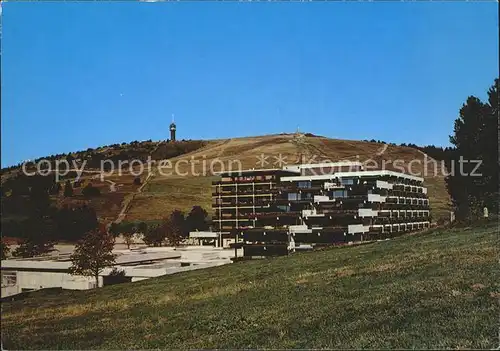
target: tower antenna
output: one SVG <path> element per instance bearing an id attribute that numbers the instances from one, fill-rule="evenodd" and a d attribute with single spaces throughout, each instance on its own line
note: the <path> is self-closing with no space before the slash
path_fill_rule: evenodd
<path id="1" fill-rule="evenodd" d="M 306 144 L 305 135 L 301 133 L 300 132 L 298 125 L 297 127 L 297 132 L 295 133 L 290 141 L 291 142 L 297 147 L 298 159 L 297 163 L 302 164 L 304 163 L 306 148 L 305 149 Z"/>

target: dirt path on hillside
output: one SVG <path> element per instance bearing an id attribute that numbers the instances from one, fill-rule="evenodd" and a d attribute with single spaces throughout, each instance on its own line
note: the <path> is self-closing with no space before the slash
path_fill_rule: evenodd
<path id="1" fill-rule="evenodd" d="M 120 212 L 114 222 L 114 223 L 118 224 L 126 218 L 127 212 L 130 209 L 132 201 L 133 201 L 136 195 L 141 193 L 145 187 L 154 176 L 155 174 L 155 169 L 151 169 L 146 178 L 143 182 L 141 186 L 136 190 L 136 192 L 129 195 L 124 199 Z M 164 142 L 160 140 L 154 150 L 152 150 L 149 156 L 152 156 L 159 148 Z"/>
<path id="2" fill-rule="evenodd" d="M 319 156 L 325 157 L 328 159 L 330 158 L 328 154 L 324 152 L 321 148 L 315 145 L 314 145 L 308 141 L 305 144 L 308 149 L 309 153 L 311 153 L 314 157 L 315 153 L 319 153 L 320 154 Z M 316 162 L 321 162 L 317 160 Z"/>
<path id="3" fill-rule="evenodd" d="M 218 153 L 216 157 L 217 158 L 221 157 L 223 153 L 226 149 L 228 145 L 233 139 L 233 138 L 226 140 L 217 146 L 221 146 L 221 150 Z"/>
<path id="4" fill-rule="evenodd" d="M 310 140 L 302 134 L 297 136 L 292 137 L 289 141 L 294 145 L 297 151 L 297 158 L 296 163 L 302 163 L 302 159 L 305 159 L 305 163 L 311 163 L 308 161 L 318 162 L 322 162 L 316 158 L 317 156 L 322 157 L 326 157 L 326 160 L 330 158 L 328 154 L 324 152 L 321 148 L 313 144 L 311 140 Z"/>
<path id="5" fill-rule="evenodd" d="M 141 194 L 146 186 L 150 181 L 156 175 L 156 171 L 157 165 L 156 165 L 147 176 L 142 185 L 138 188 L 136 192 L 132 194 L 125 198 L 122 204 L 122 208 L 114 223 L 119 223 L 125 219 L 127 215 L 127 211 L 131 208 L 131 205 L 136 195 Z M 223 141 L 215 145 L 208 145 L 202 148 L 194 151 L 198 152 L 216 147 L 221 147 L 216 156 L 220 158 L 228 146 L 228 144 L 233 140 L 232 138 Z M 163 142 L 159 142 L 156 148 L 152 151 L 150 155 L 154 154 L 156 152 Z"/>

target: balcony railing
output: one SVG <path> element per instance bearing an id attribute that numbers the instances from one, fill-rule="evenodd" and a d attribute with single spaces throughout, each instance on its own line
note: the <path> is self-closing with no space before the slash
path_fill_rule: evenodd
<path id="1" fill-rule="evenodd" d="M 278 189 L 274 188 L 255 188 L 255 190 L 251 189 L 243 189 L 237 188 L 239 189 L 234 189 L 230 191 L 223 191 L 219 190 L 211 193 L 213 197 L 224 196 L 248 195 L 252 195 L 253 194 L 257 195 L 266 194 L 274 194 L 278 193 Z"/>

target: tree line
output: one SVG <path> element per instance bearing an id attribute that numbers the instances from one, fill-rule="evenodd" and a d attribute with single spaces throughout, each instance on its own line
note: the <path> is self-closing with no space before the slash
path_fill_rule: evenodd
<path id="1" fill-rule="evenodd" d="M 51 167 L 55 169 L 56 161 L 66 160 L 72 167 L 75 160 L 80 164 L 85 161 L 87 169 L 101 169 L 101 161 L 105 160 L 110 160 L 116 165 L 121 161 L 132 160 L 137 159 L 142 161 L 146 161 L 149 155 L 156 160 L 166 159 L 182 155 L 183 154 L 194 151 L 205 145 L 206 141 L 196 140 L 187 140 L 183 139 L 172 143 L 169 139 L 164 140 L 158 149 L 157 144 L 152 142 L 151 139 L 144 141 L 135 141 L 128 143 L 115 144 L 107 145 L 96 148 L 91 148 L 81 151 L 51 155 L 33 160 L 33 163 L 29 163 L 27 169 L 33 172 L 34 168 L 33 165 L 42 160 L 48 161 Z M 0 175 L 20 169 L 23 163 L 21 163 L 0 169 Z M 150 154 L 155 151 L 153 155 Z"/>
<path id="2" fill-rule="evenodd" d="M 189 237 L 189 232 L 196 231 L 203 231 L 209 229 L 209 223 L 208 214 L 206 210 L 199 206 L 193 206 L 190 212 L 186 215 L 181 210 L 173 210 L 170 215 L 164 218 L 158 223 L 149 223 L 142 222 L 136 223 L 124 222 L 111 224 L 109 230 L 115 238 L 121 235 L 129 248 L 134 235 L 139 233 L 146 244 L 152 246 L 161 246 L 165 244 L 172 246 L 178 246 L 184 240 Z"/>
<path id="3" fill-rule="evenodd" d="M 44 208 L 40 207 L 24 222 L 12 222 L 10 230 L 23 240 L 20 246 L 11 253 L 14 257 L 32 257 L 50 252 L 56 243 L 61 241 L 74 242 L 79 242 L 88 234 L 98 229 L 100 225 L 95 212 L 91 207 L 84 205 L 79 207 L 71 207 L 65 206 L 59 210 L 53 207 Z M 208 230 L 209 226 L 208 212 L 199 206 L 194 206 L 187 215 L 177 209 L 158 223 L 147 223 L 143 222 L 135 223 L 124 222 L 108 224 L 106 231 L 114 240 L 121 235 L 129 249 L 135 235 L 140 234 L 144 242 L 150 246 L 160 246 L 164 245 L 177 246 L 189 236 L 189 232 Z M 10 248 L 2 241 L 2 254 L 6 255 Z M 6 230 L 2 224 L 2 236 L 8 236 Z"/>
<path id="4" fill-rule="evenodd" d="M 69 197 L 73 196 L 74 188 L 81 188 L 85 184 L 84 188 L 82 190 L 82 194 L 87 197 L 98 196 L 100 195 L 100 190 L 92 185 L 92 181 L 88 181 L 80 180 L 72 182 L 68 179 L 64 182 L 64 189 L 60 182 L 56 181 L 55 174 L 51 174 L 46 176 L 38 175 L 29 176 L 24 174 L 19 174 L 8 179 L 2 184 L 1 191 L 2 200 L 8 198 L 15 201 L 17 197 L 27 196 L 31 197 L 35 193 L 46 192 L 50 195 L 60 195 L 62 193 L 65 197 Z M 71 177 L 76 178 L 76 172 L 70 172 L 74 174 L 70 174 L 64 177 L 60 175 L 60 178 L 66 178 Z"/>

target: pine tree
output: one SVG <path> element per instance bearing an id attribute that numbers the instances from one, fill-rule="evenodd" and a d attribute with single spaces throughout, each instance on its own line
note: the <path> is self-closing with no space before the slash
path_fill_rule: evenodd
<path id="1" fill-rule="evenodd" d="M 494 211 L 498 211 L 498 176 L 499 172 L 498 155 L 498 106 L 498 78 L 488 92 L 489 98 L 488 103 L 483 103 L 479 98 L 470 96 L 460 110 L 459 118 L 455 119 L 454 135 L 450 136 L 450 142 L 456 147 L 452 152 L 452 158 L 455 165 L 454 173 L 446 178 L 447 186 L 457 213 L 457 219 L 463 220 L 467 218 L 471 219 L 480 215 L 484 206 Z M 465 160 L 460 168 L 459 163 L 460 159 Z M 477 162 L 482 164 L 475 170 Z"/>
<path id="2" fill-rule="evenodd" d="M 500 141 L 499 138 L 499 105 L 498 94 L 499 80 L 498 77 L 488 91 L 487 116 L 485 120 L 484 133 L 484 137 L 481 141 L 482 143 L 481 147 L 483 151 L 483 186 L 482 190 L 484 195 L 484 202 L 487 207 L 494 212 L 498 213 L 499 207 L 499 177 L 500 173 L 499 154 L 498 146 Z"/>

